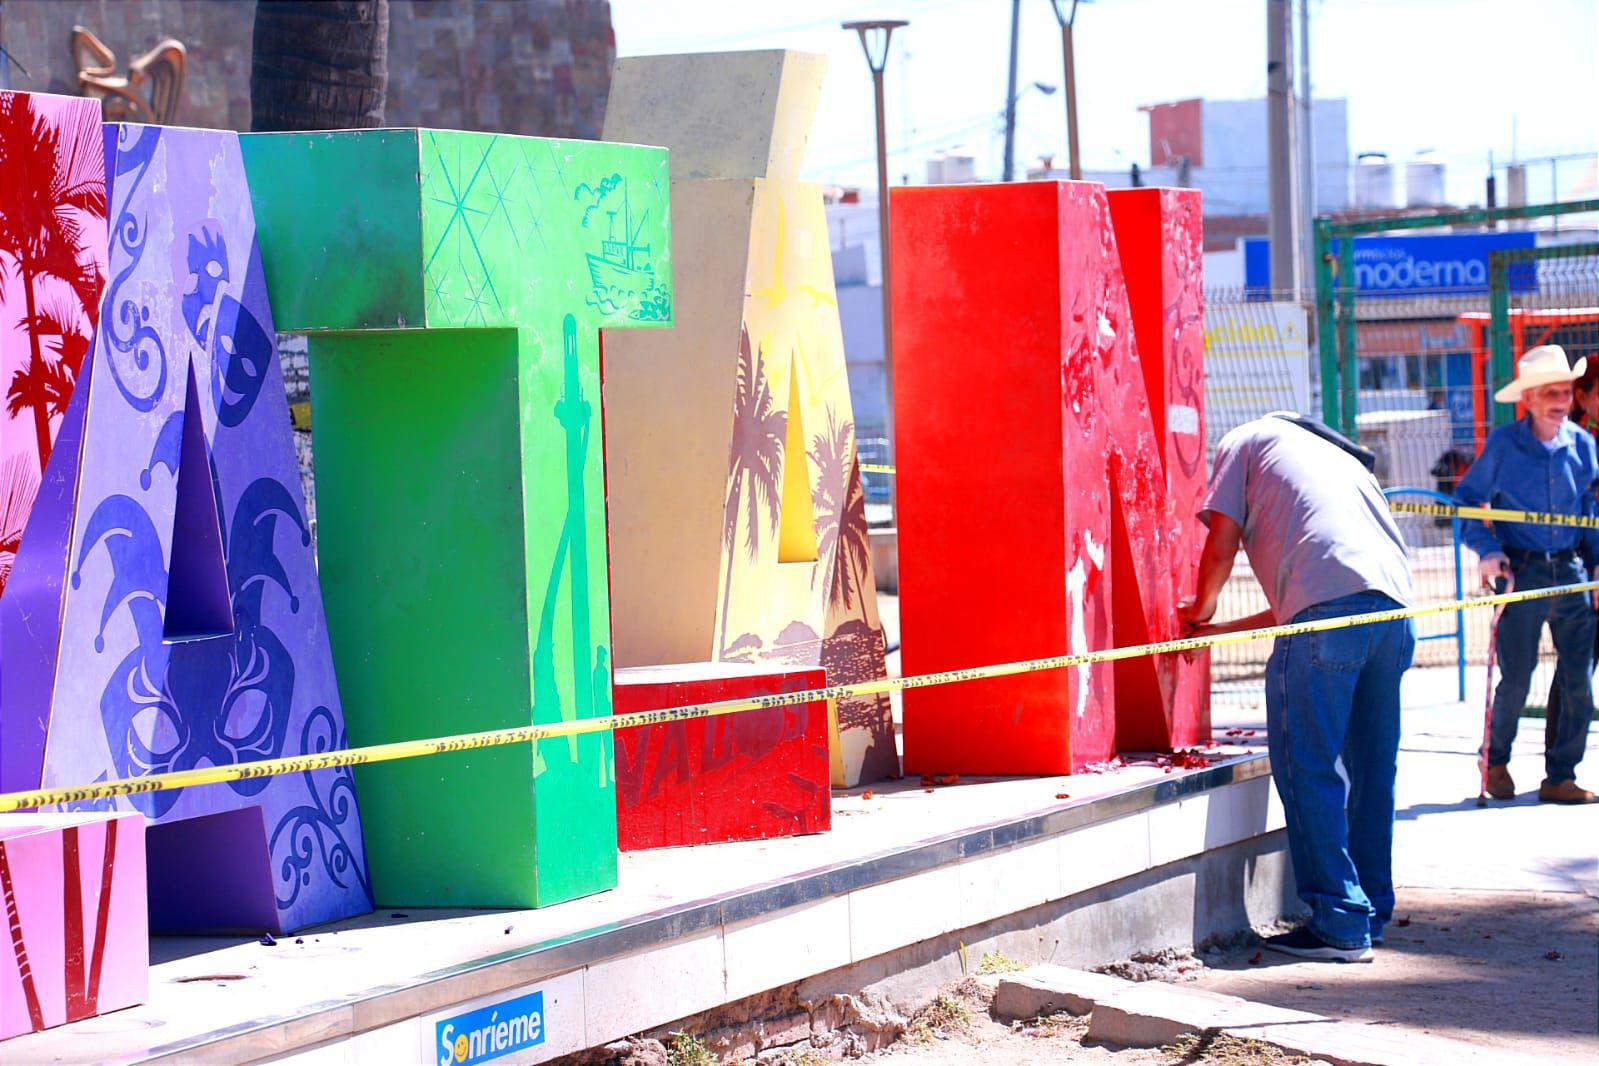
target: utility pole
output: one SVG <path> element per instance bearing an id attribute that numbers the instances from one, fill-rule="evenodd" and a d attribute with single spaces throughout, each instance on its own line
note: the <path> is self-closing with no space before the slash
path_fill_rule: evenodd
<path id="1" fill-rule="evenodd" d="M 1297 140 L 1299 173 L 1299 229 L 1297 253 L 1302 287 L 1309 289 L 1315 276 L 1314 262 L 1313 221 L 1317 213 L 1319 203 L 1315 159 L 1313 98 L 1310 70 L 1310 0 L 1297 0 L 1299 29 L 1298 112 Z"/>
<path id="2" fill-rule="evenodd" d="M 873 81 L 875 98 L 881 293 L 882 307 L 885 427 L 891 463 L 894 450 L 894 421 L 892 343 L 890 231 L 885 111 L 884 74 L 893 30 L 908 25 L 904 19 L 844 22 L 841 28 L 857 32 Z"/>
<path id="3" fill-rule="evenodd" d="M 1005 111 L 1005 137 L 1002 181 L 1009 182 L 1014 179 L 1014 156 L 1017 94 L 1020 0 L 1012 0 L 1012 13 L 1010 39 L 1007 93 Z"/>
<path id="4" fill-rule="evenodd" d="M 1068 147 L 1069 176 L 1073 180 L 1080 180 L 1082 176 L 1078 137 L 1075 85 L 1073 41 L 1073 27 L 1079 0 L 1050 0 L 1060 28 L 1062 37 L 1063 71 Z"/>
<path id="5" fill-rule="evenodd" d="M 1266 0 L 1269 215 L 1268 228 L 1270 246 L 1271 288 L 1280 291 L 1292 291 L 1296 300 L 1303 294 L 1298 271 L 1298 221 L 1295 210 L 1294 180 L 1295 174 L 1291 115 L 1292 93 L 1290 46 L 1292 26 L 1290 0 Z"/>

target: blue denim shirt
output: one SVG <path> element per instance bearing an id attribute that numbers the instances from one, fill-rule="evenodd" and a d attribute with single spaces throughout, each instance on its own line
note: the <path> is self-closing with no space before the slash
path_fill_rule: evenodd
<path id="1" fill-rule="evenodd" d="M 1593 436 L 1569 421 L 1561 424 L 1552 451 L 1534 436 L 1527 417 L 1491 431 L 1478 458 L 1458 483 L 1453 498 L 1462 505 L 1586 516 L 1599 516 L 1599 500 L 1594 491 L 1599 478 L 1599 458 Z M 1589 560 L 1599 555 L 1599 530 L 1522 523 L 1467 521 L 1461 526 L 1465 544 L 1480 556 L 1509 549 L 1536 551 L 1576 550 Z"/>

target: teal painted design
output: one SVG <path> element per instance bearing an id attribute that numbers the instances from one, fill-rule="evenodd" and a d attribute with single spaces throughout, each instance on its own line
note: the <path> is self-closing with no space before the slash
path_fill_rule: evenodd
<path id="1" fill-rule="evenodd" d="M 670 217 L 665 150 L 485 134 L 421 131 L 419 153 L 424 236 L 427 320 L 431 326 L 503 326 L 528 324 L 546 310 L 560 312 L 577 292 L 600 326 L 671 323 Z M 548 270 L 551 259 L 562 261 L 559 270 Z"/>

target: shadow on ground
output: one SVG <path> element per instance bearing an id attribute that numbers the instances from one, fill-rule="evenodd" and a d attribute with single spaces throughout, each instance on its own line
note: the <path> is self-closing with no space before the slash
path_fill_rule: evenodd
<path id="1" fill-rule="evenodd" d="M 1390 1024 L 1530 1054 L 1592 1054 L 1599 1049 L 1595 1036 L 1595 1006 L 1599 1001 L 1599 901 L 1580 893 L 1401 890 L 1394 921 L 1372 965 L 1304 962 L 1250 946 L 1207 959 L 1199 986 L 1275 1005 L 1376 1024 Z"/>

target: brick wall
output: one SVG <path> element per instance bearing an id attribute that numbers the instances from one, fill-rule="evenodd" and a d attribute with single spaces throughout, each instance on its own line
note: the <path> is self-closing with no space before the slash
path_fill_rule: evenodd
<path id="1" fill-rule="evenodd" d="M 196 127 L 246 130 L 249 124 L 249 72 L 254 4 L 224 0 L 0 0 L 0 41 L 28 75 L 12 67 L 10 80 L 12 89 L 78 95 L 75 67 L 68 48 L 73 25 L 83 25 L 116 53 L 119 72 L 125 73 L 128 62 L 169 36 L 182 40 L 189 54 L 183 101 L 178 113 L 178 123 Z"/>
<path id="2" fill-rule="evenodd" d="M 490 130 L 526 134 L 599 138 L 615 45 L 608 2 L 601 0 L 528 0 L 474 3 L 469 0 L 390 0 L 388 125 Z M 178 124 L 243 131 L 249 128 L 249 75 L 254 6 L 249 0 L 0 0 L 0 41 L 30 75 L 10 71 L 14 89 L 76 94 L 76 71 L 67 48 L 73 24 L 84 24 L 117 54 L 119 69 L 166 37 L 176 37 L 188 48 L 188 70 Z"/>
<path id="3" fill-rule="evenodd" d="M 390 125 L 483 130 L 599 139 L 615 49 L 608 2 L 547 0 L 530 3 L 464 3 L 459 0 L 390 0 L 390 77 L 386 120 Z"/>

